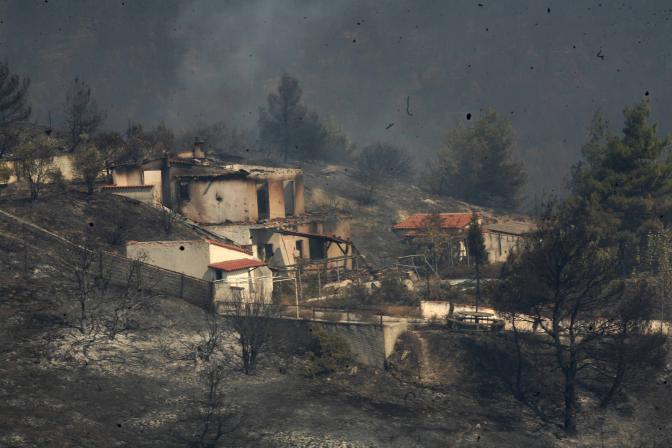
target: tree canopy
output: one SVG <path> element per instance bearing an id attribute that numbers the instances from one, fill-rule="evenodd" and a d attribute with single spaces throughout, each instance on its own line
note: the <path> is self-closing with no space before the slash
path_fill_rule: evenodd
<path id="1" fill-rule="evenodd" d="M 99 110 L 96 102 L 92 95 L 91 89 L 87 83 L 76 77 L 70 88 L 66 94 L 65 109 L 65 123 L 67 130 L 71 150 L 75 148 L 80 142 L 83 135 L 91 136 L 100 126 L 105 121 L 105 113 Z"/>
<path id="2" fill-rule="evenodd" d="M 582 202 L 588 211 L 587 217 L 598 230 L 605 244 L 615 244 L 618 248 L 621 274 L 626 275 L 634 269 L 640 256 L 646 248 L 646 242 L 650 234 L 658 232 L 672 221 L 672 157 L 667 147 L 669 139 L 657 137 L 657 124 L 650 122 L 650 105 L 646 99 L 624 110 L 624 124 L 621 135 L 612 135 L 607 124 L 599 112 L 594 116 L 589 131 L 589 139 L 582 149 L 584 160 L 574 167 L 570 185 L 576 201 Z"/>
<path id="3" fill-rule="evenodd" d="M 316 111 L 308 109 L 302 102 L 302 90 L 297 79 L 285 73 L 281 78 L 277 91 L 269 94 L 266 108 L 260 108 L 259 115 L 259 129 L 261 143 L 280 154 L 284 160 L 293 157 L 300 159 L 313 159 L 336 160 L 340 157 L 348 156 L 352 149 L 348 139 L 339 127 L 329 122 L 323 123 Z"/>
<path id="4" fill-rule="evenodd" d="M 427 175 L 427 187 L 435 193 L 454 197 L 477 204 L 512 208 L 519 204 L 522 189 L 526 181 L 526 174 L 522 163 L 514 161 L 513 156 L 516 149 L 516 141 L 513 129 L 509 120 L 501 116 L 493 109 L 487 109 L 475 124 L 469 126 L 459 125 L 450 131 L 445 146 L 440 150 Z"/>
<path id="5" fill-rule="evenodd" d="M 31 114 L 31 109 L 28 99 L 28 95 L 30 84 L 30 79 L 26 77 L 22 78 L 18 75 L 12 74 L 6 62 L 0 62 L 0 157 L 13 145 L 18 143 L 18 131 L 14 128 L 17 123 L 27 120 Z"/>

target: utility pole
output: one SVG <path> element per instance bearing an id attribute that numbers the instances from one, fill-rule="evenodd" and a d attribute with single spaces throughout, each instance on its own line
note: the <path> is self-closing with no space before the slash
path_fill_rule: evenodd
<path id="1" fill-rule="evenodd" d="M 299 319 L 300 315 L 299 314 L 299 296 L 298 275 L 298 270 L 295 269 L 295 276 L 294 280 L 295 286 L 295 293 L 296 319 Z"/>

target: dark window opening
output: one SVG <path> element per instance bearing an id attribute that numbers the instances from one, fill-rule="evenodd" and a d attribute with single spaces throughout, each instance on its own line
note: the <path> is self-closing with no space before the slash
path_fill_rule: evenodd
<path id="1" fill-rule="evenodd" d="M 181 201 L 188 201 L 190 200 L 189 191 L 189 184 L 187 183 L 180 183 L 179 186 L 179 196 Z"/>
<path id="2" fill-rule="evenodd" d="M 295 181 L 285 181 L 283 186 L 284 194 L 285 216 L 289 217 L 290 216 L 294 216 L 295 212 Z"/>
<path id="3" fill-rule="evenodd" d="M 216 270 L 215 272 L 215 276 L 216 280 L 222 280 L 223 278 L 223 272 L 220 270 Z"/>
<path id="4" fill-rule="evenodd" d="M 258 257 L 264 261 L 266 261 L 273 257 L 274 253 L 273 245 L 271 244 L 267 244 L 259 243 L 257 246 L 257 251 Z"/>
<path id="5" fill-rule="evenodd" d="M 299 258 L 303 258 L 304 257 L 303 246 L 303 241 L 301 240 L 297 240 L 295 243 L 295 247 Z"/>
<path id="6" fill-rule="evenodd" d="M 310 259 L 315 260 L 320 260 L 325 258 L 325 242 L 320 239 L 311 239 L 309 243 Z"/>
<path id="7" fill-rule="evenodd" d="M 268 186 L 267 182 L 257 186 L 257 197 L 258 215 L 258 219 L 262 220 L 265 219 L 269 219 L 269 195 Z"/>

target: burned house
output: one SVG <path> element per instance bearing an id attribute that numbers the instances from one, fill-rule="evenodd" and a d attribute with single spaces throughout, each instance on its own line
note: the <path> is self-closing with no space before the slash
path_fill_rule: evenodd
<path id="1" fill-rule="evenodd" d="M 467 234 L 472 215 L 469 211 L 464 213 L 442 213 L 434 215 L 421 213 L 415 214 L 396 224 L 392 228 L 393 232 L 408 242 L 418 245 L 428 244 L 432 233 L 439 235 L 446 240 L 448 261 L 452 264 L 461 262 L 467 259 L 467 247 L 466 242 Z"/>
<path id="2" fill-rule="evenodd" d="M 410 242 L 421 244 L 432 238 L 427 233 L 436 232 L 443 234 L 448 242 L 448 256 L 451 263 L 459 263 L 467 260 L 468 250 L 466 241 L 472 213 L 442 213 L 437 215 L 425 214 L 415 214 L 393 226 L 393 230 L 396 234 Z M 525 238 L 529 236 L 534 229 L 534 225 L 530 222 L 507 220 L 498 220 L 490 219 L 490 223 L 484 223 L 479 214 L 479 222 L 482 226 L 484 241 L 489 263 L 505 262 L 509 254 L 520 249 Z"/>
<path id="3" fill-rule="evenodd" d="M 275 267 L 292 267 L 298 265 L 322 264 L 330 269 L 351 269 L 353 253 L 348 216 L 307 213 L 305 209 L 303 173 L 301 169 L 226 163 L 209 158 L 199 149 L 181 152 L 176 156 L 116 165 L 111 169 L 113 184 L 102 188 L 107 191 L 169 208 L 215 233 L 247 249 L 256 257 Z"/>

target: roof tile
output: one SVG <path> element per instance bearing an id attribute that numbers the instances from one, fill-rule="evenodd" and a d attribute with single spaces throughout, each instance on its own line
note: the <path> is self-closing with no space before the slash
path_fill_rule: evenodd
<path id="1" fill-rule="evenodd" d="M 253 259 L 237 259 L 216 263 L 210 264 L 209 267 L 213 269 L 223 270 L 229 272 L 241 270 L 249 268 L 264 266 L 267 264 L 259 260 Z"/>
<path id="2" fill-rule="evenodd" d="M 464 229 L 468 226 L 473 213 L 467 212 L 465 213 L 441 213 L 441 228 L 446 229 Z M 416 230 L 422 228 L 426 219 L 433 215 L 424 213 L 419 213 L 411 216 L 393 226 L 393 230 Z"/>

